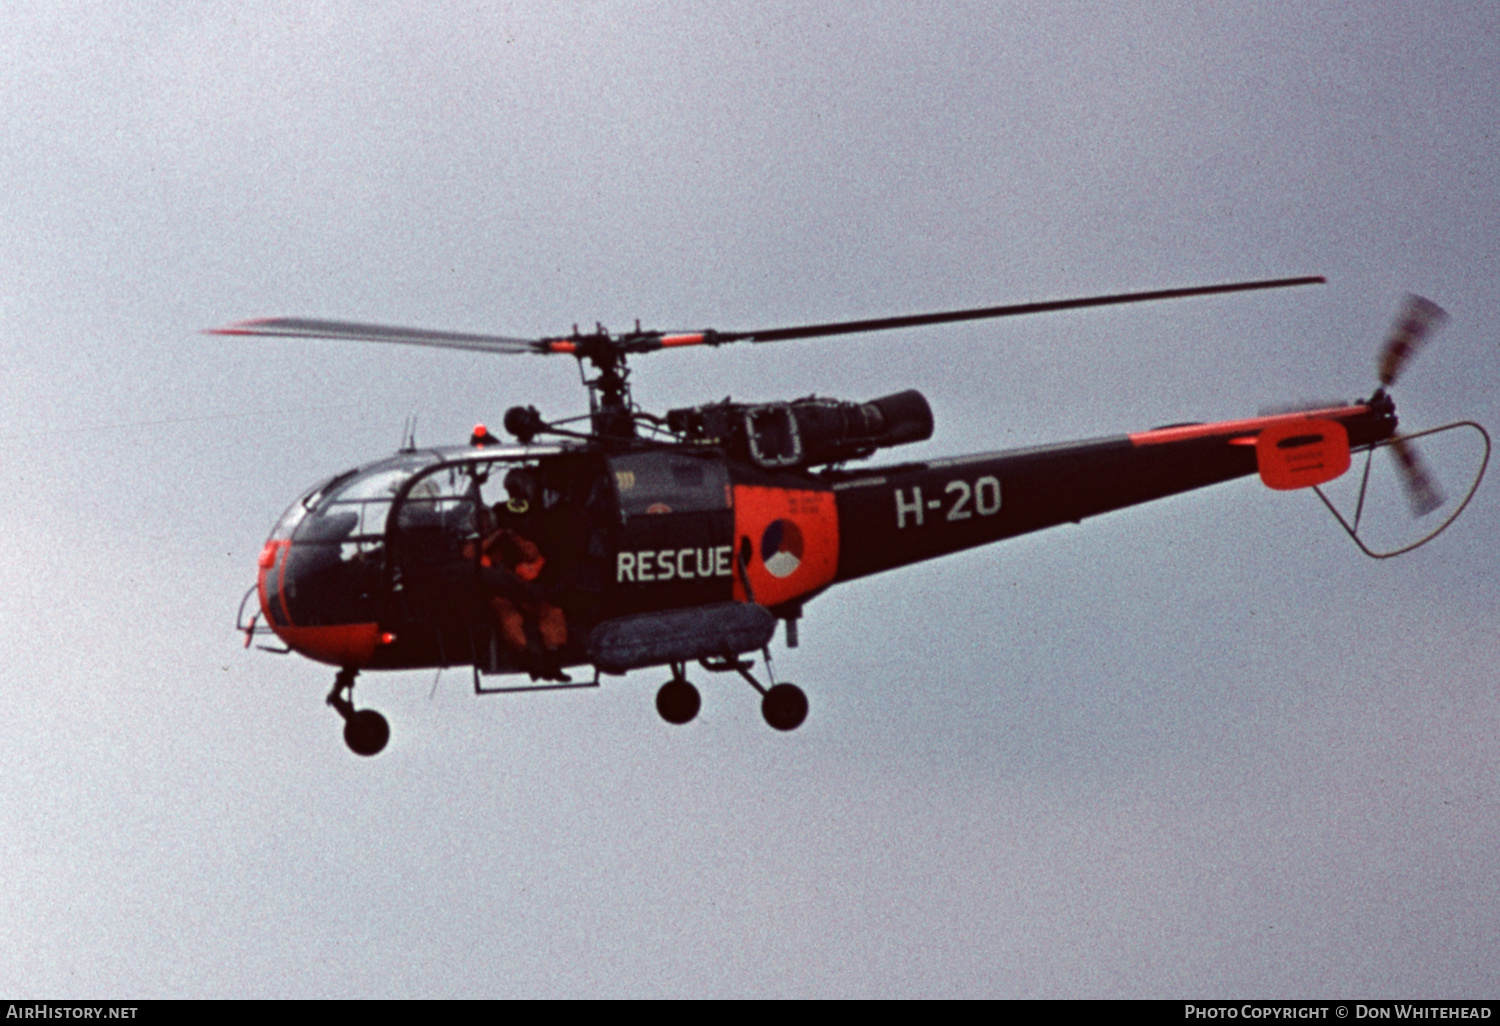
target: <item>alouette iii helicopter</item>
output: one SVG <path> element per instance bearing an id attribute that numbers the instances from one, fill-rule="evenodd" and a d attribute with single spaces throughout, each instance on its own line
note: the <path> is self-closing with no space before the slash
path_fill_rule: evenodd
<path id="1" fill-rule="evenodd" d="M 1416 514 L 1430 514 L 1443 500 L 1398 422 L 1388 389 L 1444 313 L 1429 301 L 1411 296 L 1380 358 L 1380 386 L 1368 400 L 1218 423 L 1177 424 L 1113 437 L 875 467 L 849 467 L 879 450 L 927 439 L 934 433 L 931 407 L 916 390 L 857 403 L 815 396 L 780 402 L 719 402 L 652 415 L 630 401 L 627 358 L 679 347 L 773 342 L 1321 283 L 1322 277 L 1299 277 L 1100 296 L 757 331 L 595 332 L 525 339 L 302 319 L 254 319 L 213 333 L 401 343 L 504 353 L 560 354 L 575 357 L 591 398 L 587 427 L 545 420 L 534 407 L 513 407 L 503 421 L 516 443 L 505 444 L 480 425 L 466 446 L 420 449 L 410 439 L 396 455 L 332 476 L 297 499 L 276 524 L 258 559 L 258 579 L 242 600 L 238 625 L 246 640 L 274 632 L 285 648 L 339 669 L 327 701 L 345 720 L 344 740 L 358 755 L 376 755 L 389 741 L 389 724 L 378 712 L 352 704 L 359 671 L 472 666 L 476 693 L 597 686 L 601 676 L 664 665 L 671 673 L 656 695 L 657 712 L 670 723 L 687 724 L 701 708 L 686 667 L 740 675 L 761 693 L 763 717 L 785 732 L 804 722 L 809 702 L 800 687 L 774 679 L 769 646 L 780 620 L 788 647 L 796 647 L 803 605 L 830 586 L 961 550 L 1256 473 L 1273 490 L 1313 487 L 1366 554 L 1384 558 L 1430 540 L 1462 512 L 1484 471 L 1450 517 L 1422 540 L 1396 552 L 1372 552 L 1357 535 L 1370 463 L 1351 525 L 1316 487 L 1348 471 L 1352 452 L 1391 447 Z M 532 683 L 495 687 L 485 677 L 529 673 Z M 767 682 L 751 673 L 755 652 L 763 655 Z M 574 682 L 567 670 L 587 667 L 593 679 Z M 252 593 L 260 610 L 244 619 Z"/>

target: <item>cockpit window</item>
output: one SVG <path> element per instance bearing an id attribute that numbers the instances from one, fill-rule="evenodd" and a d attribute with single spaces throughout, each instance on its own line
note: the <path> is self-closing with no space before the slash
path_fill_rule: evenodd
<path id="1" fill-rule="evenodd" d="M 462 534 L 477 532 L 476 513 L 479 496 L 477 470 L 471 466 L 436 468 L 416 481 L 403 499 L 399 515 L 399 530 L 406 531 L 431 528 Z"/>
<path id="2" fill-rule="evenodd" d="M 270 541 L 288 540 L 309 511 L 309 500 L 314 499 L 325 485 L 321 484 L 311 489 L 289 507 L 277 521 L 270 535 Z"/>
<path id="3" fill-rule="evenodd" d="M 383 537 L 392 499 L 408 479 L 433 462 L 435 457 L 407 454 L 369 467 L 344 473 L 312 490 L 289 509 L 277 526 L 273 538 L 292 537 L 301 542 L 335 543 L 355 539 L 377 539 Z"/>

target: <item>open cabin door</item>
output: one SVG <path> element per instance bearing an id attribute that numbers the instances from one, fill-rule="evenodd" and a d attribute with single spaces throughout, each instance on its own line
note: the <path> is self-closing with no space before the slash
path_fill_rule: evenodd
<path id="1" fill-rule="evenodd" d="M 488 637 L 476 638 L 474 627 L 482 625 L 477 552 L 482 524 L 480 483 L 489 467 L 463 463 L 435 465 L 412 477 L 398 493 L 392 505 L 387 534 L 388 562 L 388 628 L 393 629 L 407 649 L 415 648 L 437 665 L 467 664 L 489 647 Z"/>
<path id="2" fill-rule="evenodd" d="M 388 600 L 391 628 L 418 647 L 408 658 L 438 665 L 473 664 L 484 672 L 511 672 L 521 668 L 497 641 L 496 597 L 517 601 L 533 631 L 536 604 L 543 601 L 564 611 L 568 629 L 567 657 L 581 655 L 588 628 L 608 613 L 609 569 L 617 520 L 615 502 L 602 457 L 586 452 L 536 456 L 517 454 L 471 457 L 434 466 L 412 479 L 393 503 L 387 540 L 390 553 Z M 529 500 L 513 500 L 506 483 L 514 473 L 530 481 Z M 517 535 L 525 539 L 527 571 L 511 565 Z"/>

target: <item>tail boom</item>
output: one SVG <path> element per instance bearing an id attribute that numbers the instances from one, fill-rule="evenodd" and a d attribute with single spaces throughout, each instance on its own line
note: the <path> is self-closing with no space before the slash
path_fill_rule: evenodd
<path id="1" fill-rule="evenodd" d="M 837 501 L 840 544 L 836 582 L 852 579 L 1246 476 L 1264 470 L 1257 456 L 1257 443 L 1262 433 L 1281 438 L 1301 423 L 1341 425 L 1352 448 L 1366 447 L 1391 436 L 1397 427 L 1392 404 L 1382 397 L 1365 404 L 1211 424 L 1180 425 L 1127 435 L 841 473 L 831 482 Z"/>

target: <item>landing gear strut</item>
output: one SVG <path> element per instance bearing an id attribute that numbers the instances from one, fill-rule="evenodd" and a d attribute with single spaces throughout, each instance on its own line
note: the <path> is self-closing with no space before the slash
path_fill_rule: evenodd
<path id="1" fill-rule="evenodd" d="M 333 688 L 327 697 L 327 703 L 334 708 L 345 721 L 344 738 L 349 748 L 358 755 L 369 757 L 377 754 L 384 749 L 389 740 L 390 730 L 387 720 L 378 712 L 371 709 L 355 710 L 352 700 L 352 692 L 358 671 L 347 667 L 338 671 Z"/>
<path id="2" fill-rule="evenodd" d="M 789 682 L 775 683 L 768 652 L 766 658 L 767 672 L 773 682 L 769 688 L 761 684 L 750 672 L 754 665 L 753 660 L 731 657 L 699 660 L 704 669 L 715 673 L 736 672 L 762 695 L 762 715 L 770 726 L 781 732 L 796 730 L 805 720 L 809 709 L 808 698 L 802 689 Z M 673 677 L 658 690 L 656 702 L 659 714 L 669 723 L 684 724 L 691 721 L 700 710 L 701 700 L 698 690 L 687 681 L 683 664 L 673 663 Z"/>

